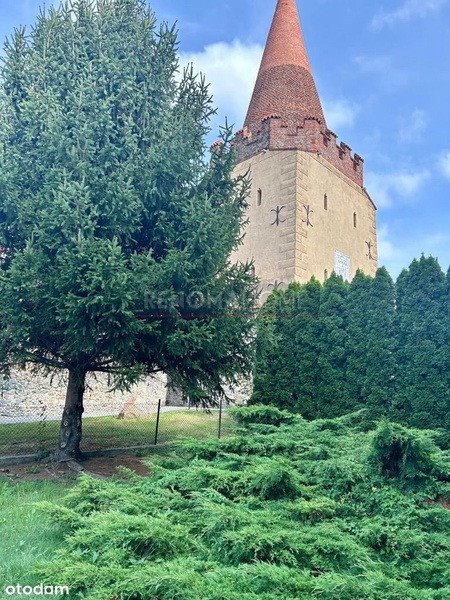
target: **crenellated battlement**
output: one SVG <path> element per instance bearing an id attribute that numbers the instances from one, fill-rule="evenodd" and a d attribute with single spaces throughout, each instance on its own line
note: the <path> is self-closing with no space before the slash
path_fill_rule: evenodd
<path id="1" fill-rule="evenodd" d="M 318 154 L 359 186 L 364 187 L 364 159 L 357 154 L 353 154 L 350 146 L 343 142 L 338 143 L 337 135 L 326 127 L 320 119 L 313 117 L 300 118 L 294 115 L 281 117 L 275 114 L 268 116 L 261 121 L 256 122 L 238 131 L 233 142 L 233 146 L 236 153 L 238 163 L 248 159 L 263 151 L 284 150 L 298 150 Z"/>

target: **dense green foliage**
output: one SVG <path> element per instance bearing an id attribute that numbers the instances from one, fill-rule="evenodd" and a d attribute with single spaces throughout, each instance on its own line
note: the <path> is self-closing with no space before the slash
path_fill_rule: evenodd
<path id="1" fill-rule="evenodd" d="M 324 286 L 321 294 L 319 316 L 319 333 L 317 341 L 317 354 L 315 358 L 318 364 L 319 374 L 316 387 L 313 392 L 317 399 L 315 403 L 318 412 L 317 416 L 333 417 L 350 411 L 354 399 L 349 393 L 346 379 L 349 356 L 348 348 L 350 343 L 348 287 L 341 278 L 333 274 L 328 280 Z"/>
<path id="2" fill-rule="evenodd" d="M 446 278 L 436 261 L 431 258 L 413 262 L 409 269 L 401 274 L 397 282 L 397 320 L 399 347 L 397 352 L 399 366 L 397 387 L 394 410 L 402 414 L 409 414 L 411 422 L 417 426 L 429 426 L 431 413 L 434 425 L 447 424 L 450 428 L 450 340 L 448 322 L 450 311 L 450 300 L 446 286 Z"/>
<path id="3" fill-rule="evenodd" d="M 229 411 L 237 422 L 242 425 L 254 424 L 279 425 L 292 423 L 295 419 L 294 415 L 286 411 L 278 409 L 277 407 L 269 405 L 266 406 L 263 405 L 259 406 L 253 406 L 249 407 L 245 410 L 241 410 L 241 408 L 234 408 Z"/>
<path id="4" fill-rule="evenodd" d="M 246 194 L 245 182 L 230 179 L 233 162 L 228 142 L 216 147 L 211 162 L 204 163 L 205 140 L 212 108 L 210 95 L 204 80 L 187 69 L 179 79 L 176 32 L 164 25 L 158 28 L 154 16 L 143 0 L 78 0 L 41 14 L 30 37 L 19 29 L 7 45 L 2 77 L 0 136 L 0 245 L 7 250 L 2 264 L 0 305 L 3 349 L 10 361 L 35 363 L 58 369 L 80 364 L 86 370 L 101 370 L 131 379 L 130 368 L 143 363 L 147 369 L 162 368 L 187 381 L 211 386 L 219 383 L 218 370 L 231 376 L 247 363 L 243 336 L 247 330 L 243 319 L 200 318 L 208 312 L 233 310 L 238 295 L 247 315 L 253 298 L 247 285 L 251 280 L 245 267 L 231 267 L 227 260 L 239 237 Z M 214 307 L 202 305 L 199 297 L 217 299 Z"/>
<path id="5" fill-rule="evenodd" d="M 395 285 L 385 268 L 378 270 L 375 279 L 358 273 L 350 285 L 334 274 L 322 287 L 315 279 L 305 285 L 293 284 L 285 291 L 278 290 L 271 295 L 258 318 L 257 354 L 255 367 L 253 403 L 271 404 L 301 413 L 305 418 L 331 418 L 364 408 L 369 419 L 384 416 L 417 427 L 450 428 L 450 274 L 446 277 L 435 259 L 422 257 L 401 274 Z"/>
<path id="6" fill-rule="evenodd" d="M 247 425 L 236 436 L 220 441 L 185 441 L 175 456 L 162 458 L 153 463 L 151 478 L 124 477 L 113 481 L 99 481 L 84 476 L 66 498 L 63 507 L 47 504 L 43 507 L 66 531 L 65 545 L 39 572 L 47 581 L 62 581 L 72 587 L 74 597 L 104 600 L 109 598 L 143 600 L 446 600 L 450 594 L 450 512 L 440 504 L 440 498 L 449 497 L 450 455 L 435 445 L 429 434 L 384 423 L 375 431 L 365 432 L 360 429 L 361 414 L 334 420 L 305 421 L 299 416 L 291 415 L 291 424 L 282 419 L 277 426 L 266 408 L 241 409 L 240 422 Z"/>
<path id="7" fill-rule="evenodd" d="M 164 371 L 197 402 L 221 390 L 222 382 L 250 369 L 251 317 L 255 303 L 254 279 L 249 265 L 231 265 L 228 258 L 239 242 L 248 186 L 245 178 L 232 179 L 231 131 L 223 131 L 223 143 L 215 144 L 210 161 L 205 160 L 205 136 L 213 109 L 208 85 L 189 68 L 179 71 L 176 29 L 158 25 L 145 0 L 71 0 L 40 14 L 30 34 L 19 28 L 8 42 L 0 79 L 0 366 L 31 365 L 54 373 L 65 369 L 73 373 L 72 405 L 83 395 L 86 372 L 108 372 L 113 386 L 127 386 L 147 372 Z"/>
<path id="8" fill-rule="evenodd" d="M 314 394 L 319 378 L 319 371 L 316 352 L 319 333 L 318 318 L 320 308 L 321 286 L 318 281 L 313 280 L 304 286 L 295 283 L 291 284 L 286 292 L 276 291 L 270 296 L 260 311 L 258 327 L 257 345 L 254 373 L 254 387 L 253 402 L 264 403 L 269 402 L 289 410 L 296 410 L 301 397 L 303 411 L 306 417 L 314 417 L 316 413 Z M 295 371 L 292 366 L 296 365 Z"/>

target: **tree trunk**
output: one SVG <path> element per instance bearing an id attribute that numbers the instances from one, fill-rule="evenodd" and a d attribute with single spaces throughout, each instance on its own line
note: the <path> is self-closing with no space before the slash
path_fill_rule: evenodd
<path id="1" fill-rule="evenodd" d="M 56 456 L 57 462 L 65 462 L 73 460 L 81 460 L 83 457 L 80 447 L 82 436 L 82 415 L 84 411 L 83 402 L 85 387 L 86 373 L 81 370 L 70 370 L 67 388 L 65 407 L 63 413 L 60 430 L 60 437 L 58 449 Z"/>

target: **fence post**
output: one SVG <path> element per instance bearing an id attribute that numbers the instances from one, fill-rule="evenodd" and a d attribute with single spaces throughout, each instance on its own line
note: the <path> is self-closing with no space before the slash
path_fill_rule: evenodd
<path id="1" fill-rule="evenodd" d="M 159 398 L 158 403 L 157 416 L 155 434 L 155 440 L 154 445 L 156 446 L 158 443 L 159 426 L 160 422 L 161 402 L 161 398 Z"/>
<path id="2" fill-rule="evenodd" d="M 223 398 L 224 397 L 220 396 L 219 409 L 219 422 L 218 435 L 218 439 L 221 439 L 222 431 L 222 420 L 223 402 Z"/>

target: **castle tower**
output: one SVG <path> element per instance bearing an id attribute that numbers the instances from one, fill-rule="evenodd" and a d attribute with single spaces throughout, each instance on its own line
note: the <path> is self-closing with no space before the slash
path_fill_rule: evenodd
<path id="1" fill-rule="evenodd" d="M 294 281 L 307 282 L 313 275 L 322 282 L 334 271 L 350 281 L 358 269 L 370 275 L 375 275 L 377 264 L 376 208 L 364 187 L 363 159 L 344 143 L 337 144 L 337 135 L 328 129 L 305 45 L 295 0 L 278 0 L 253 94 L 243 128 L 236 135 L 233 146 L 237 156 L 236 175 L 249 172 L 252 182 L 244 241 L 234 258 L 243 261 L 253 258 L 256 272 L 266 290 Z"/>

